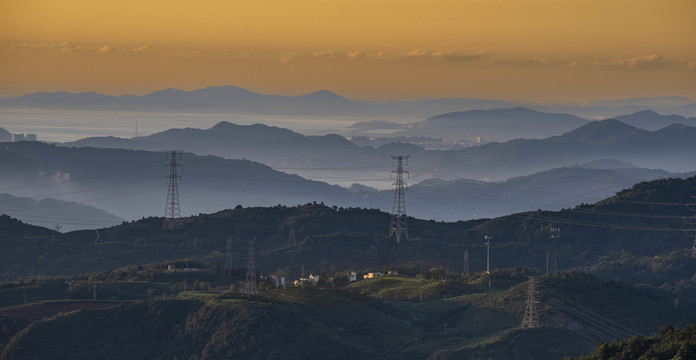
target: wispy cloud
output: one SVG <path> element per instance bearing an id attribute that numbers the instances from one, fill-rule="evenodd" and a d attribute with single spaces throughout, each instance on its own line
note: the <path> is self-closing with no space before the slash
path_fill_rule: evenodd
<path id="1" fill-rule="evenodd" d="M 31 43 L 13 44 L 9 46 L 8 51 L 33 51 L 54 52 L 70 54 L 74 54 L 80 52 L 83 48 L 80 46 L 69 42 L 55 43 L 50 43 L 43 42 L 39 43 Z"/>
<path id="2" fill-rule="evenodd" d="M 417 49 L 406 52 L 389 52 L 385 51 L 369 52 L 362 50 L 336 50 L 332 49 L 314 52 L 310 54 L 297 51 L 284 53 L 277 58 L 277 62 L 281 64 L 286 64 L 303 61 L 401 61 L 418 61 L 425 62 L 432 61 L 455 62 L 461 63 L 489 59 L 493 57 L 494 53 L 490 51 L 474 53 L 463 53 L 452 51 L 437 50 L 436 51 Z"/>
<path id="3" fill-rule="evenodd" d="M 600 58 L 592 60 L 580 61 L 575 61 L 569 62 L 568 67 L 571 68 L 590 68 L 631 71 L 652 70 L 660 70 L 674 67 L 678 67 L 678 65 L 668 60 L 660 54 L 650 54 L 652 55 L 647 55 L 631 57 L 622 57 Z M 688 63 L 685 64 L 683 60 L 679 63 L 688 67 Z"/>
<path id="4" fill-rule="evenodd" d="M 359 59 L 364 57 L 364 52 L 360 50 L 339 51 L 335 50 L 325 50 L 327 51 L 322 51 L 314 53 L 313 56 L 315 58 L 321 58 L 327 60 L 354 60 Z"/>
<path id="5" fill-rule="evenodd" d="M 683 67 L 690 70 L 696 70 L 696 59 L 684 59 L 680 61 L 679 64 Z"/>
<path id="6" fill-rule="evenodd" d="M 292 52 L 284 53 L 278 58 L 277 62 L 281 64 L 288 64 L 294 62 L 298 60 L 302 57 L 302 53 L 298 51 L 294 51 Z"/>
<path id="7" fill-rule="evenodd" d="M 653 69 L 665 67 L 668 65 L 663 56 L 659 54 L 653 54 L 651 55 L 641 56 L 637 57 L 625 58 L 615 58 L 610 60 L 610 65 L 616 66 L 620 68 L 627 69 Z"/>
<path id="8" fill-rule="evenodd" d="M 130 52 L 137 53 L 145 51 L 149 49 L 149 45 L 143 45 L 132 49 L 124 48 L 117 48 L 107 44 L 99 46 L 89 45 L 82 45 L 69 42 L 53 43 L 41 42 L 39 43 L 25 43 L 13 44 L 8 47 L 6 51 L 13 52 L 17 51 L 32 52 L 40 52 L 58 54 L 98 54 L 102 55 L 116 53 L 121 53 Z"/>
<path id="9" fill-rule="evenodd" d="M 145 51 L 149 49 L 149 45 L 142 45 L 142 46 L 134 48 L 131 51 L 136 53 Z"/>
<path id="10" fill-rule="evenodd" d="M 96 51 L 99 54 L 107 54 L 115 52 L 115 49 L 108 45 L 105 45 L 101 47 Z"/>
<path id="11" fill-rule="evenodd" d="M 445 50 L 432 51 L 419 49 L 415 49 L 403 54 L 398 54 L 397 57 L 410 60 L 431 61 L 444 61 L 465 63 L 470 62 L 489 59 L 493 58 L 495 54 L 491 51 L 480 52 L 476 53 L 464 53 L 452 51 L 443 51 Z"/>

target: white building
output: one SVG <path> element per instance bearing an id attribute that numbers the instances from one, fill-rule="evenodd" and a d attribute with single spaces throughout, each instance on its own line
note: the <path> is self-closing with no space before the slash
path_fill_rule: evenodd
<path id="1" fill-rule="evenodd" d="M 12 142 L 27 141 L 36 141 L 37 139 L 37 135 L 35 134 L 12 134 Z"/>

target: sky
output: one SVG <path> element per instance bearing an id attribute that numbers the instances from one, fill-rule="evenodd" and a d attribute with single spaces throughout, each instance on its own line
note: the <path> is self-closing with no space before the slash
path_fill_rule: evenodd
<path id="1" fill-rule="evenodd" d="M 0 0 L 0 98 L 41 91 L 97 92 L 111 95 L 143 94 L 167 88 L 193 90 L 209 86 L 234 85 L 265 94 L 297 95 L 327 89 L 352 99 L 383 100 L 452 97 L 484 98 L 539 103 L 579 102 L 636 97 L 683 96 L 696 99 L 696 0 L 385 0 L 195 0 Z"/>

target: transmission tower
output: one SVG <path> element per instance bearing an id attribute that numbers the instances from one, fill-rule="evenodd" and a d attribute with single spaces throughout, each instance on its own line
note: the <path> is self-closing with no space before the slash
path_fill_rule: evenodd
<path id="1" fill-rule="evenodd" d="M 224 268 L 229 270 L 232 266 L 232 253 L 231 249 L 232 245 L 232 239 L 230 236 L 227 240 L 226 245 L 226 258 Z"/>
<path id="2" fill-rule="evenodd" d="M 396 174 L 396 182 L 394 183 L 395 187 L 393 207 L 389 232 L 389 236 L 395 235 L 397 243 L 400 243 L 402 238 L 407 241 L 409 237 L 408 232 L 404 190 L 406 185 L 403 180 L 404 173 L 409 174 L 408 172 L 403 169 L 404 161 L 407 166 L 407 159 L 411 156 L 391 156 L 392 159 L 397 161 L 397 169 L 391 172 Z"/>
<path id="3" fill-rule="evenodd" d="M 295 227 L 295 216 L 293 216 L 289 218 L 289 232 L 287 248 L 294 249 L 296 248 Z"/>
<path id="4" fill-rule="evenodd" d="M 557 265 L 557 248 L 556 243 L 558 238 L 560 238 L 560 231 L 561 229 L 552 225 L 551 230 L 550 228 L 551 234 L 550 236 L 553 241 L 552 267 L 552 273 L 556 273 L 558 272 Z"/>
<path id="5" fill-rule="evenodd" d="M 255 260 L 254 256 L 255 238 L 253 238 L 250 242 L 249 254 L 245 285 L 244 288 L 244 293 L 248 294 L 257 295 L 258 291 L 257 288 L 257 284 L 255 272 Z"/>
<path id="6" fill-rule="evenodd" d="M 489 235 L 485 235 L 484 238 L 486 241 L 485 240 L 485 244 L 487 247 L 487 257 L 486 274 L 490 274 L 490 247 L 491 243 L 490 242 L 493 237 Z"/>
<path id="7" fill-rule="evenodd" d="M 538 301 L 535 280 L 535 278 L 530 276 L 529 279 L 528 291 L 528 295 L 525 312 L 522 325 L 522 328 L 536 328 L 540 327 L 540 322 L 539 322 L 537 309 Z"/>
<path id="8" fill-rule="evenodd" d="M 170 150 L 166 152 L 170 159 L 170 163 L 166 166 L 170 166 L 170 172 L 168 176 L 169 180 L 167 199 L 165 210 L 163 229 L 167 230 L 175 228 L 180 222 L 181 215 L 180 212 L 179 196 L 178 191 L 178 184 L 181 178 L 177 173 L 177 169 L 183 165 L 177 163 L 177 156 L 181 159 L 181 152 L 184 150 Z"/>
<path id="9" fill-rule="evenodd" d="M 696 233 L 695 231 L 693 246 L 692 244 L 691 252 L 691 256 L 695 258 L 696 258 Z"/>

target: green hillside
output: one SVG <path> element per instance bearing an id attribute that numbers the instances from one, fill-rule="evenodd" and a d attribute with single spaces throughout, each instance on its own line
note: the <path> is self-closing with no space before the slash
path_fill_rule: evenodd
<path id="1" fill-rule="evenodd" d="M 593 324 L 591 317 L 600 317 L 607 323 L 619 322 L 636 329 L 654 331 L 664 322 L 684 323 L 695 320 L 693 313 L 678 309 L 651 291 L 602 281 L 587 275 L 568 273 L 540 280 L 541 295 L 540 318 L 545 326 L 558 327 L 556 315 L 578 316 L 574 326 L 519 330 L 526 301 L 527 282 L 510 280 L 508 287 L 492 288 L 478 284 L 479 274 L 463 280 L 437 280 L 398 276 L 365 280 L 340 288 L 314 287 L 275 289 L 265 284 L 257 297 L 227 291 L 239 284 L 240 278 L 212 271 L 171 271 L 155 263 L 147 267 L 131 267 L 80 278 L 47 280 L 43 282 L 18 284 L 4 288 L 3 297 L 36 288 L 34 294 L 48 298 L 26 304 L 0 307 L 0 318 L 3 324 L 2 359 L 124 358 L 161 359 L 184 358 L 209 359 L 238 357 L 252 359 L 281 358 L 384 359 L 444 359 L 468 357 L 523 359 L 551 359 L 588 352 L 602 341 L 612 341 L 612 336 L 594 340 L 591 336 L 607 327 Z M 438 285 L 444 295 L 412 299 L 406 295 L 415 288 L 426 289 Z M 111 300 L 86 301 L 92 296 L 92 283 L 88 279 L 97 277 L 97 297 Z M 583 309 L 581 315 L 569 311 L 562 302 L 573 297 L 575 309 Z M 520 272 L 501 272 L 496 276 L 514 279 Z M 76 300 L 48 300 L 63 295 Z M 534 341 L 520 348 L 519 342 Z"/>
<path id="2" fill-rule="evenodd" d="M 696 177 L 641 183 L 602 202 L 556 212 L 537 211 L 487 220 L 450 223 L 409 219 L 410 239 L 399 244 L 387 236 L 388 214 L 372 209 L 334 208 L 314 203 L 296 207 L 241 208 L 190 217 L 174 230 L 162 231 L 162 218 L 147 218 L 100 230 L 99 242 L 95 242 L 93 230 L 61 234 L 1 216 L 0 269 L 6 282 L 0 285 L 0 345 L 4 345 L 2 359 L 47 358 L 237 358 L 412 358 L 551 359 L 588 353 L 600 343 L 656 332 L 665 322 L 681 326 L 696 322 L 693 275 L 696 269 L 689 252 L 692 209 L 682 201 L 696 191 Z M 255 255 L 260 294 L 252 297 L 239 294 L 244 282 L 250 239 L 256 239 Z M 528 300 L 529 276 L 535 276 L 540 329 L 520 329 Z M 267 274 L 281 274 L 292 282 L 302 274 L 320 275 L 319 285 L 276 290 Z M 554 252 L 549 227 L 562 228 L 557 244 L 559 273 L 546 276 L 546 256 Z M 492 234 L 491 274 L 484 273 L 486 249 L 482 241 L 485 234 Z M 296 247 L 287 247 L 291 215 L 295 217 Z M 363 273 L 390 271 L 395 274 L 362 280 Z M 464 252 L 469 249 L 469 272 L 464 274 Z M 360 281 L 348 282 L 347 272 L 357 271 Z M 228 238 L 231 268 L 225 268 Z"/>
<path id="3" fill-rule="evenodd" d="M 627 340 L 601 344 L 595 351 L 588 355 L 578 356 L 578 360 L 630 359 L 666 359 L 683 360 L 696 358 L 696 325 L 688 325 L 680 329 L 670 325 L 666 325 L 661 328 L 659 333 L 648 337 L 638 336 L 633 337 Z"/>
<path id="4" fill-rule="evenodd" d="M 95 231 L 79 231 L 62 234 L 41 230 L 0 236 L 0 244 L 7 250 L 0 255 L 0 272 L 6 280 L 24 276 L 75 274 L 191 257 L 215 265 L 225 263 L 227 239 L 232 238 L 230 254 L 235 267 L 245 267 L 248 253 L 248 241 L 255 237 L 257 266 L 261 273 L 283 272 L 294 277 L 299 276 L 303 265 L 308 273 L 330 273 L 350 269 L 361 271 L 397 269 L 414 269 L 417 273 L 436 268 L 452 273 L 462 273 L 464 251 L 469 249 L 469 267 L 472 272 L 485 270 L 486 252 L 482 237 L 487 234 L 494 236 L 490 256 L 492 269 L 526 267 L 539 274 L 545 272 L 547 253 L 553 258 L 553 241 L 549 238 L 551 226 L 561 227 L 561 236 L 556 245 L 558 270 L 583 269 L 604 278 L 680 290 L 684 295 L 691 292 L 688 282 L 696 270 L 696 263 L 689 260 L 688 250 L 693 244 L 690 219 L 695 212 L 684 203 L 696 192 L 696 178 L 662 180 L 639 184 L 613 197 L 593 205 L 587 204 L 557 212 L 543 211 L 516 214 L 495 219 L 450 223 L 409 219 L 410 240 L 399 244 L 387 236 L 389 214 L 370 209 L 326 207 L 321 204 L 308 204 L 296 207 L 236 208 L 212 214 L 202 214 L 185 219 L 186 223 L 171 231 L 162 231 L 162 218 L 147 218 L 105 229 L 99 229 L 100 243 L 95 243 Z M 296 219 L 296 248 L 288 249 L 289 220 L 293 215 Z"/>

